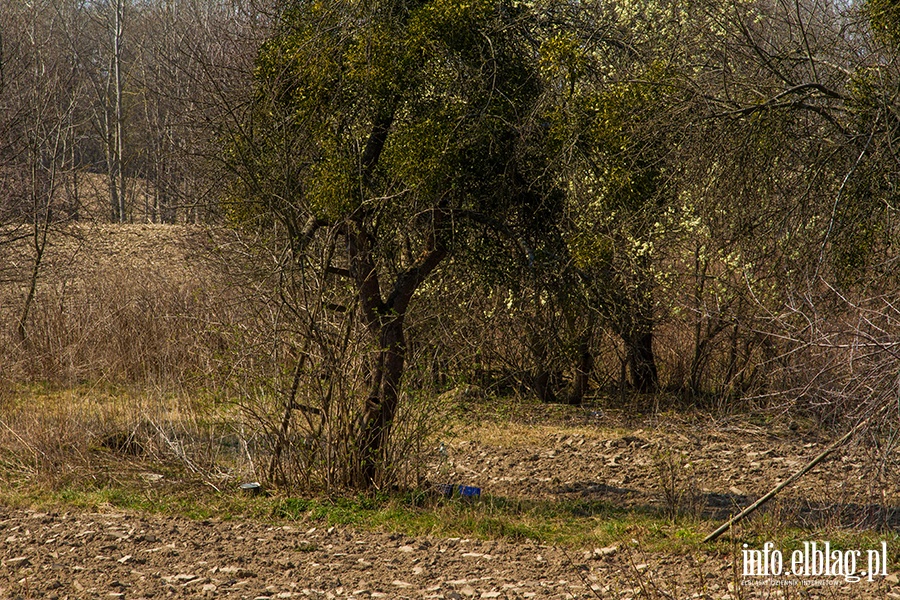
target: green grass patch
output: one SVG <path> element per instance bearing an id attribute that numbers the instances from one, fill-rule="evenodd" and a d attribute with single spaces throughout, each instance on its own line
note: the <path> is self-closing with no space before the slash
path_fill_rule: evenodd
<path id="1" fill-rule="evenodd" d="M 675 524 L 647 509 L 626 509 L 602 502 L 526 500 L 487 495 L 475 501 L 438 496 L 419 491 L 392 494 L 307 497 L 286 496 L 276 492 L 270 496 L 249 496 L 236 491 L 217 492 L 199 483 L 188 484 L 116 485 L 108 481 L 101 485 L 70 485 L 54 491 L 32 485 L 0 491 L 0 502 L 10 506 L 39 508 L 43 510 L 64 507 L 74 507 L 93 511 L 114 509 L 199 519 L 254 519 L 272 522 L 307 522 L 317 526 L 351 526 L 364 530 L 397 532 L 412 536 L 425 535 L 518 541 L 583 548 L 609 545 L 637 540 L 648 549 L 684 551 L 697 546 L 708 526 L 700 522 Z"/>
<path id="2" fill-rule="evenodd" d="M 646 509 L 625 509 L 601 502 L 571 501 L 543 501 L 515 499 L 486 495 L 475 501 L 429 495 L 417 491 L 403 494 L 370 496 L 362 495 L 333 498 L 276 498 L 266 500 L 272 503 L 271 517 L 278 520 L 305 520 L 321 523 L 325 526 L 350 525 L 366 529 L 399 532 L 409 535 L 433 535 L 441 537 L 465 537 L 485 539 L 502 539 L 578 547 L 609 545 L 637 539 L 648 548 L 678 550 L 696 547 L 703 534 L 698 527 L 702 524 L 674 524 Z"/>
<path id="3" fill-rule="evenodd" d="M 318 527 L 350 526 L 363 530 L 396 532 L 411 536 L 463 537 L 558 545 L 573 548 L 588 548 L 637 543 L 643 550 L 676 554 L 691 553 L 703 547 L 730 556 L 743 542 L 756 549 L 769 540 L 785 551 L 801 548 L 804 541 L 829 541 L 832 548 L 879 548 L 882 540 L 887 541 L 892 556 L 900 552 L 900 533 L 846 530 L 817 532 L 797 529 L 757 530 L 750 524 L 743 524 L 711 546 L 702 545 L 702 538 L 718 524 L 704 520 L 670 520 L 648 507 L 627 508 L 600 501 L 570 500 L 534 500 L 485 495 L 474 501 L 458 498 L 448 498 L 419 491 L 392 494 L 307 497 L 286 496 L 276 492 L 270 496 L 249 496 L 236 491 L 218 492 L 201 484 L 113 485 L 108 482 L 100 486 L 72 485 L 53 491 L 34 486 L 5 489 L 0 495 L 0 502 L 12 506 L 42 508 L 74 507 L 92 511 L 113 509 L 200 519 L 252 519 L 273 522 L 306 522 Z"/>

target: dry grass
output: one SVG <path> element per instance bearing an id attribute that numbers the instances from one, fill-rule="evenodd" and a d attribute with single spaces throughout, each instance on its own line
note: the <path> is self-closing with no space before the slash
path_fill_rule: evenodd
<path id="1" fill-rule="evenodd" d="M 605 440 L 617 437 L 617 430 L 599 429 L 595 427 L 572 427 L 556 424 L 528 424 L 513 422 L 486 421 L 474 426 L 466 426 L 464 432 L 458 429 L 455 433 L 448 436 L 448 441 L 466 440 L 489 446 L 498 446 L 511 449 L 518 448 L 539 447 L 545 444 L 548 438 L 563 436 L 580 436 L 588 440 Z"/>
<path id="2" fill-rule="evenodd" d="M 10 487 L 23 485 L 52 490 L 84 485 L 100 487 L 137 473 L 156 470 L 171 470 L 204 482 L 215 488 L 249 475 L 249 465 L 241 451 L 241 439 L 233 425 L 235 419 L 229 408 L 210 402 L 205 404 L 178 395 L 113 388 L 82 387 L 51 391 L 35 387 L 8 391 L 3 395 L 0 412 L 0 475 Z"/>
<path id="3" fill-rule="evenodd" d="M 255 480 L 275 479 L 287 485 L 328 489 L 345 484 L 356 446 L 353 442 L 362 391 L 359 356 L 365 351 L 351 345 L 343 358 L 321 357 L 304 371 L 304 384 L 296 388 L 295 401 L 313 412 L 293 411 L 289 431 L 283 430 L 285 404 L 298 354 L 297 344 L 279 308 L 279 299 L 269 280 L 254 270 L 261 260 L 226 231 L 183 226 L 94 224 L 53 231 L 39 271 L 35 300 L 26 325 L 27 339 L 18 339 L 15 325 L 24 304 L 33 253 L 26 240 L 0 248 L 16 265 L 16 276 L 0 284 L 0 345 L 15 350 L 0 356 L 0 388 L 20 397 L 25 386 L 61 389 L 95 386 L 134 390 L 125 413 L 118 409 L 113 420 L 108 413 L 116 403 L 93 404 L 85 397 L 55 401 L 56 393 L 38 399 L 41 409 L 33 414 L 4 414 L 12 457 L 22 453 L 15 470 L 48 474 L 65 472 L 56 456 L 69 452 L 80 468 L 93 469 L 90 448 L 105 445 L 128 452 L 134 448 L 183 461 L 189 469 L 205 473 L 207 468 L 192 464 L 217 464 L 203 457 L 216 452 L 212 445 L 195 456 L 208 434 L 187 422 L 207 417 L 186 410 L 176 418 L 166 414 L 172 398 L 213 397 L 234 407 L 228 417 L 238 448 Z M 396 451 L 384 462 L 415 484 L 422 434 L 438 411 L 429 411 L 427 399 L 405 402 L 392 433 Z M 73 405 L 71 413 L 55 409 L 54 402 Z M 193 450 L 182 449 L 185 439 L 192 440 Z M 279 460 L 270 460 L 277 446 Z"/>
<path id="4" fill-rule="evenodd" d="M 148 384 L 168 388 L 204 387 L 226 369 L 230 353 L 239 342 L 235 335 L 247 313 L 216 269 L 214 239 L 208 232 L 195 228 L 147 225 L 74 227 L 53 234 L 40 268 L 34 304 L 26 324 L 27 339 L 19 340 L 15 327 L 21 314 L 33 252 L 24 241 L 2 248 L 4 257 L 19 264 L 18 276 L 0 284 L 0 344 L 13 350 L 0 357 L 0 383 L 47 382 L 64 386 L 89 381 Z"/>
<path id="5" fill-rule="evenodd" d="M 0 247 L 0 259 L 17 266 L 16 275 L 0 283 L 0 346 L 11 350 L 0 354 L 0 476 L 23 484 L 60 489 L 74 483 L 92 482 L 98 486 L 114 478 L 167 466 L 216 487 L 229 478 L 247 475 L 250 469 L 241 439 L 239 412 L 228 402 L 226 388 L 231 369 L 255 350 L 244 345 L 245 327 L 253 306 L 236 294 L 223 275 L 228 250 L 222 242 L 223 233 L 190 227 L 139 225 L 128 226 L 80 225 L 53 232 L 39 271 L 35 300 L 26 325 L 27 339 L 18 339 L 15 324 L 20 316 L 34 253 L 25 240 Z"/>

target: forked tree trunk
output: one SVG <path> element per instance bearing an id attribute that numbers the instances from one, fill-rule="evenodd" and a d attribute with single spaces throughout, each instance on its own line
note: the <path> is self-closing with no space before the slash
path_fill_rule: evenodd
<path id="1" fill-rule="evenodd" d="M 361 313 L 366 326 L 377 345 L 377 352 L 370 370 L 369 392 L 360 417 L 357 441 L 358 454 L 355 469 L 354 484 L 362 488 L 375 488 L 379 482 L 379 468 L 383 466 L 390 432 L 397 410 L 405 361 L 404 319 L 411 299 L 418 288 L 448 253 L 438 234 L 443 220 L 441 203 L 430 212 L 430 229 L 426 236 L 422 252 L 412 265 L 397 274 L 392 286 L 384 299 L 376 261 L 378 242 L 366 225 L 364 213 L 359 213 L 346 224 L 347 247 L 350 276 L 355 281 Z M 368 187 L 389 135 L 399 101 L 398 95 L 391 106 L 387 107 L 374 122 L 361 157 L 362 175 L 358 201 L 362 201 L 361 192 Z"/>
<path id="2" fill-rule="evenodd" d="M 359 222 L 348 236 L 348 248 L 351 275 L 356 281 L 360 306 L 367 328 L 378 346 L 369 371 L 369 392 L 362 410 L 357 435 L 358 462 L 355 469 L 354 484 L 362 488 L 378 487 L 387 454 L 387 444 L 398 407 L 406 354 L 404 334 L 404 321 L 409 304 L 418 287 L 446 256 L 446 250 L 433 231 L 428 237 L 423 252 L 413 265 L 398 274 L 386 300 L 382 298 L 381 287 L 374 259 L 373 239 Z M 435 210 L 432 220 L 436 230 L 440 219 Z"/>

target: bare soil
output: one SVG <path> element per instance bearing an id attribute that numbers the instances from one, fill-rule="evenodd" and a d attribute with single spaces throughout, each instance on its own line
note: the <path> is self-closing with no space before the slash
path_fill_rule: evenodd
<path id="1" fill-rule="evenodd" d="M 685 554 L 645 550 L 628 538 L 604 548 L 562 548 L 522 541 L 445 538 L 364 531 L 341 526 L 327 528 L 314 521 L 197 520 L 121 512 L 45 512 L 0 508 L 0 597 L 5 598 L 374 598 L 711 598 L 900 598 L 896 574 L 851 584 L 839 577 L 823 578 L 808 586 L 803 578 L 743 579 L 739 540 L 726 552 L 720 546 Z M 661 488 L 671 485 L 682 510 L 694 509 L 705 515 L 723 516 L 746 503 L 820 451 L 825 440 L 785 429 L 785 435 L 747 425 L 681 423 L 669 418 L 665 428 L 646 422 L 630 430 L 600 410 L 568 412 L 568 423 L 528 424 L 528 412 L 504 423 L 483 425 L 446 440 L 433 465 L 432 477 L 480 487 L 485 495 L 546 500 L 581 499 L 652 511 L 663 510 L 667 499 Z M 808 527 L 811 540 L 826 541 L 845 519 L 892 521 L 897 479 L 881 486 L 883 502 L 871 504 L 871 450 L 859 444 L 809 476 L 744 531 L 757 533 L 769 518 Z M 666 484 L 659 464 L 674 468 L 674 483 Z M 882 523 L 885 535 L 890 535 L 891 523 Z"/>
<path id="2" fill-rule="evenodd" d="M 473 407 L 473 423 L 486 420 L 494 425 L 480 425 L 444 443 L 443 459 L 436 462 L 432 475 L 439 480 L 487 487 L 494 495 L 552 500 L 585 500 L 664 511 L 668 509 L 693 516 L 721 520 L 743 508 L 806 465 L 838 438 L 812 423 L 782 418 L 755 425 L 751 416 L 714 418 L 704 412 L 671 412 L 650 417 L 629 417 L 629 412 L 593 406 L 579 408 L 526 405 L 519 406 L 505 422 L 484 413 L 485 406 Z M 900 452 L 891 437 L 869 432 L 861 435 L 780 494 L 764 514 L 775 512 L 779 524 L 805 528 L 896 529 L 900 524 Z"/>
<path id="3" fill-rule="evenodd" d="M 645 552 L 623 545 L 581 552 L 531 544 L 464 539 L 412 538 L 397 534 L 363 532 L 333 527 L 325 530 L 303 524 L 273 525 L 251 522 L 199 521 L 118 513 L 42 513 L 6 509 L 0 512 L 0 536 L 4 539 L 0 572 L 0 598 L 153 598 L 176 597 L 269 598 L 313 597 L 318 598 L 712 598 L 774 597 L 781 593 L 770 588 L 741 587 L 740 566 L 730 559 L 704 552 L 694 556 L 675 556 Z M 788 589 L 788 598 L 885 598 L 891 593 L 890 582 L 877 582 Z"/>

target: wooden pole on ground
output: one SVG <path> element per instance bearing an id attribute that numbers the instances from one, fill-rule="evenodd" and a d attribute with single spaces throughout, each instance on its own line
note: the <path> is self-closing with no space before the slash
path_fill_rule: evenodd
<path id="1" fill-rule="evenodd" d="M 843 436 L 812 460 L 802 469 L 774 488 L 740 513 L 711 533 L 703 541 L 704 543 L 714 541 L 735 524 L 742 520 L 757 510 L 782 490 L 812 469 L 826 458 L 835 450 L 845 443 L 860 429 L 875 417 L 885 411 L 892 404 L 888 401 L 881 409 L 861 421 Z"/>

